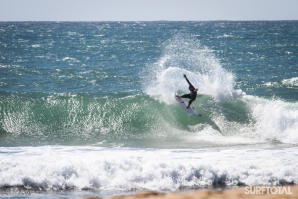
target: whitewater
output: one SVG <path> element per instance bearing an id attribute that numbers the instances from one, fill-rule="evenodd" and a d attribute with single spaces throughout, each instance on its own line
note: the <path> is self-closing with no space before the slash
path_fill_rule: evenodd
<path id="1" fill-rule="evenodd" d="M 261 185 L 272 186 L 298 183 L 298 130 L 298 109 L 297 84 L 298 72 L 297 41 L 298 23 L 294 21 L 286 22 L 100 22 L 87 23 L 21 22 L 17 23 L 5 22 L 0 23 L 0 31 L 3 36 L 0 43 L 0 196 L 14 198 L 45 198 L 120 195 L 142 190 L 171 191 L 211 188 L 230 188 L 248 185 Z M 188 93 L 188 85 L 182 74 L 186 74 L 192 84 L 199 89 L 197 98 L 193 105 L 203 116 L 199 117 L 187 114 L 175 101 L 174 94 Z"/>

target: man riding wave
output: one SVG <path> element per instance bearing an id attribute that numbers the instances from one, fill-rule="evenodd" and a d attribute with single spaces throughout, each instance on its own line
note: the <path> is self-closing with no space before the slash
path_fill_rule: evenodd
<path id="1" fill-rule="evenodd" d="M 176 96 L 176 97 L 183 98 L 189 98 L 190 100 L 188 105 L 187 108 L 189 108 L 192 102 L 196 100 L 197 94 L 198 89 L 193 86 L 190 82 L 186 76 L 186 74 L 183 75 L 187 82 L 188 82 L 189 86 L 190 93 L 189 94 L 185 94 L 181 96 L 177 95 Z"/>

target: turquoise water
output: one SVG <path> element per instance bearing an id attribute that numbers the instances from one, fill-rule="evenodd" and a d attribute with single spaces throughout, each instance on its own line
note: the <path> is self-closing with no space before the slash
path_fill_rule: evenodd
<path id="1" fill-rule="evenodd" d="M 133 190 L 175 191 L 184 188 L 198 188 L 222 185 L 229 187 L 239 185 L 297 183 L 297 171 L 298 117 L 298 21 L 269 21 L 237 22 L 221 21 L 199 22 L 161 22 L 0 22 L 0 189 L 3 196 L 31 198 L 79 197 L 81 193 L 93 195 L 117 194 Z M 197 100 L 192 104 L 203 116 L 199 118 L 189 115 L 177 105 L 173 97 L 175 93 L 188 93 L 188 87 L 183 74 L 199 89 Z M 268 158 L 272 160 L 274 164 L 263 162 Z M 223 167 L 212 166 L 215 161 Z M 208 159 L 211 154 L 216 159 Z M 63 194 L 57 196 L 57 190 Z M 85 190 L 95 191 L 90 193 Z"/>

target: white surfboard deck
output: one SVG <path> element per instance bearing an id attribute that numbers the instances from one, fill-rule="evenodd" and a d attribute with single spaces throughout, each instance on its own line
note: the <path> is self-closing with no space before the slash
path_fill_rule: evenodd
<path id="1" fill-rule="evenodd" d="M 184 98 L 181 98 L 174 96 L 175 99 L 180 106 L 186 111 L 190 114 L 198 116 L 200 116 L 202 115 L 198 113 L 193 106 L 191 106 L 188 108 L 187 109 L 188 102 L 186 102 L 182 99 Z"/>

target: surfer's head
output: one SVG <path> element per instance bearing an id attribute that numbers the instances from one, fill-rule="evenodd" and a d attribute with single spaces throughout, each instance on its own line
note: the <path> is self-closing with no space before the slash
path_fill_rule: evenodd
<path id="1" fill-rule="evenodd" d="M 196 90 L 195 89 L 193 86 L 189 86 L 189 90 L 192 91 Z"/>

